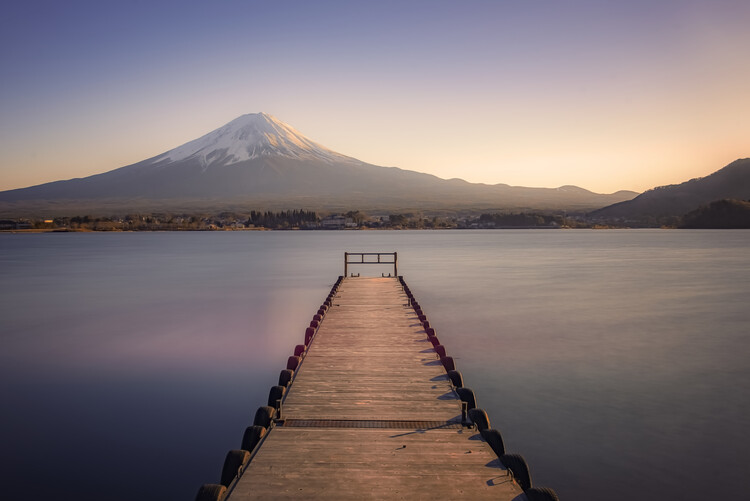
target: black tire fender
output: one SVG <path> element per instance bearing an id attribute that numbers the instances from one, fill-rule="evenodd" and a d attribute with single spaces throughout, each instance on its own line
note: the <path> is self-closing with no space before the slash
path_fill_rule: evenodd
<path id="1" fill-rule="evenodd" d="M 454 370 L 450 370 L 452 371 L 448 371 L 448 376 L 450 380 L 452 385 L 456 388 L 462 388 L 464 384 L 463 385 L 463 380 L 462 375 L 460 371 Z"/>
<path id="2" fill-rule="evenodd" d="M 286 367 L 287 369 L 296 371 L 301 361 L 301 357 L 297 356 L 289 356 L 288 359 Z"/>
<path id="3" fill-rule="evenodd" d="M 455 390 L 461 400 L 467 404 L 467 410 L 473 409 L 477 407 L 475 394 L 472 389 L 466 387 L 462 387 Z"/>
<path id="4" fill-rule="evenodd" d="M 528 466 L 524 458 L 518 454 L 505 454 L 499 457 L 501 463 L 509 470 L 511 471 L 515 480 L 524 491 L 532 488 L 532 482 Z"/>
<path id="5" fill-rule="evenodd" d="M 499 431 L 495 429 L 488 429 L 482 430 L 480 432 L 483 439 L 492 449 L 499 458 L 505 454 L 505 449 L 504 442 L 501 435 Z"/>
<path id="6" fill-rule="evenodd" d="M 294 371 L 289 369 L 283 369 L 280 373 L 279 378 L 278 385 L 288 387 L 294 375 Z"/>
<path id="7" fill-rule="evenodd" d="M 266 428 L 260 426 L 254 425 L 246 428 L 243 437 L 241 444 L 241 449 L 247 451 L 252 452 L 260 441 L 266 434 Z"/>
<path id="8" fill-rule="evenodd" d="M 286 386 L 277 385 L 270 388 L 268 402 L 268 406 L 272 407 L 278 411 L 280 403 L 279 401 L 283 399 L 286 391 Z"/>
<path id="9" fill-rule="evenodd" d="M 447 356 L 445 357 L 441 357 L 440 361 L 441 361 L 446 371 L 450 371 L 456 369 L 453 357 Z"/>
<path id="10" fill-rule="evenodd" d="M 485 410 L 479 408 L 476 408 L 468 410 L 468 417 L 471 422 L 475 424 L 480 432 L 483 430 L 490 429 L 491 427 L 489 418 Z"/>
<path id="11" fill-rule="evenodd" d="M 265 428 L 269 428 L 276 414 L 275 408 L 270 406 L 262 406 L 257 409 L 253 423 L 253 425 L 257 425 Z"/>
<path id="12" fill-rule="evenodd" d="M 555 491 L 549 488 L 541 487 L 533 487 L 526 490 L 524 493 L 529 501 L 560 501 Z"/>
<path id="13" fill-rule="evenodd" d="M 221 484 L 228 487 L 231 483 L 240 473 L 241 468 L 249 462 L 250 454 L 247 450 L 230 450 L 227 454 L 222 471 L 221 480 Z"/>
<path id="14" fill-rule="evenodd" d="M 446 356 L 446 351 L 444 346 L 440 344 L 436 345 L 434 345 L 434 350 L 438 355 L 441 359 L 442 358 Z"/>
<path id="15" fill-rule="evenodd" d="M 226 487 L 222 485 L 216 484 L 205 484 L 200 487 L 196 496 L 195 501 L 223 501 L 226 494 Z"/>

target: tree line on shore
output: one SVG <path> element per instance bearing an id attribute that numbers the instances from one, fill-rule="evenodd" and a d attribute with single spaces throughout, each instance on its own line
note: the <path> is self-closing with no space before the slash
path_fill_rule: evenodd
<path id="1" fill-rule="evenodd" d="M 532 227 L 552 227 L 561 225 L 565 217 L 536 214 L 516 214 L 446 215 L 426 215 L 422 213 L 400 213 L 368 214 L 358 210 L 335 214 L 323 214 L 302 209 L 293 210 L 236 212 L 226 211 L 215 214 L 178 214 L 166 213 L 128 214 L 124 216 L 95 216 L 89 215 L 43 219 L 0 220 L 0 230 L 81 231 L 186 231 L 280 229 L 439 229 L 462 228 L 487 228 L 513 226 Z"/>
<path id="2" fill-rule="evenodd" d="M 316 230 L 321 229 L 453 229 L 536 228 L 647 227 L 652 226 L 695 228 L 750 228 L 750 201 L 722 200 L 702 207 L 681 217 L 671 217 L 669 221 L 659 220 L 640 222 L 624 221 L 616 222 L 587 219 L 585 215 L 552 214 L 536 212 L 487 212 L 479 214 L 458 214 L 390 213 L 368 214 L 358 210 L 335 214 L 324 214 L 302 209 L 275 211 L 257 211 L 241 212 L 225 211 L 214 214 L 178 214 L 166 213 L 128 214 L 124 216 L 95 216 L 89 215 L 43 219 L 12 219 L 0 220 L 0 230 L 11 231 L 23 230 L 36 231 L 184 231 L 290 229 Z"/>

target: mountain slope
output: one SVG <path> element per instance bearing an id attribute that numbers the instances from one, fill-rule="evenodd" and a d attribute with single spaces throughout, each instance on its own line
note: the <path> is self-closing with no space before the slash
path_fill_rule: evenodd
<path id="1" fill-rule="evenodd" d="M 708 176 L 691 180 L 677 185 L 672 185 L 655 188 L 644 193 L 631 200 L 618 203 L 592 212 L 591 216 L 599 218 L 615 218 L 636 220 L 646 218 L 658 219 L 672 217 L 679 217 L 694 209 L 720 199 L 730 199 L 745 200 L 750 199 L 750 158 L 737 160 Z"/>
<path id="2" fill-rule="evenodd" d="M 750 202 L 746 201 L 732 200 L 723 199 L 699 208 L 686 214 L 682 219 L 680 227 L 685 228 L 724 229 L 750 229 Z"/>
<path id="3" fill-rule="evenodd" d="M 374 166 L 332 151 L 310 140 L 291 127 L 265 113 L 244 115 L 197 139 L 152 158 L 108 172 L 79 179 L 60 181 L 0 193 L 0 209 L 13 210 L 34 206 L 52 208 L 57 212 L 78 208 L 106 207 L 110 210 L 126 210 L 130 208 L 211 207 L 234 205 L 277 207 L 304 206 L 308 208 L 383 208 L 454 208 L 547 209 L 587 210 L 632 198 L 636 193 L 626 192 L 604 195 L 570 186 L 553 189 L 474 184 L 459 179 L 445 180 L 432 175 L 390 167 Z"/>

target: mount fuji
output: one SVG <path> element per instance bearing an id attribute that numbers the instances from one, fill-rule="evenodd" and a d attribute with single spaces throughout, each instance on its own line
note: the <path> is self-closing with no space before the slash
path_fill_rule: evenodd
<path id="1" fill-rule="evenodd" d="M 554 189 L 514 187 L 502 184 L 495 185 L 475 184 L 458 179 L 445 180 L 432 175 L 390 167 L 375 166 L 333 151 L 309 139 L 292 127 L 265 113 L 244 115 L 201 137 L 149 159 L 97 175 L 0 192 L 0 213 L 43 211 L 69 215 L 77 210 L 89 213 L 135 210 L 179 210 L 255 208 L 364 209 L 546 209 L 591 210 L 633 198 L 637 193 L 622 191 L 610 195 L 597 194 L 572 185 Z"/>

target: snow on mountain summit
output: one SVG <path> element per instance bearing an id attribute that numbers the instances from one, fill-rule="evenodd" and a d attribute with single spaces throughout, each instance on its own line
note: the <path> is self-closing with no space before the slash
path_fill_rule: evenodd
<path id="1" fill-rule="evenodd" d="M 169 151 L 155 160 L 159 161 L 167 159 L 173 162 L 196 157 L 206 168 L 212 164 L 229 165 L 266 156 L 280 156 L 303 160 L 317 160 L 329 162 L 361 163 L 356 160 L 328 149 L 312 141 L 290 126 L 270 115 L 263 113 L 243 115 L 221 127 L 201 137 Z"/>

